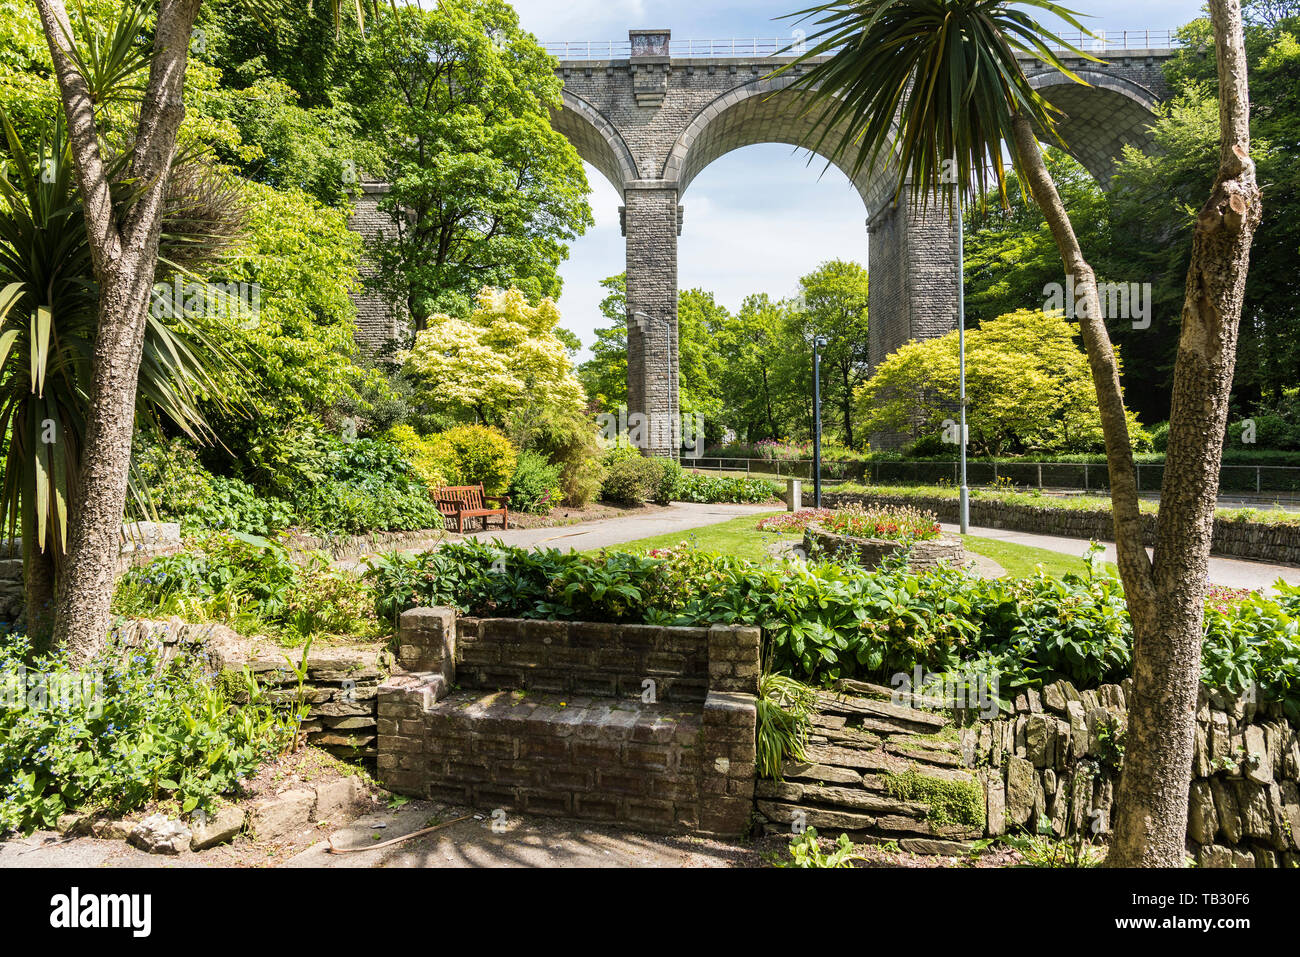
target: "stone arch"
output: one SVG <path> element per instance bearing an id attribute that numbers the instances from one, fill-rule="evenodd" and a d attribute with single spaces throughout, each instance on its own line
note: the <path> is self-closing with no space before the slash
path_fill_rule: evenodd
<path id="1" fill-rule="evenodd" d="M 826 126 L 819 121 L 821 107 L 811 104 L 806 91 L 788 89 L 796 79 L 792 74 L 776 77 L 763 77 L 721 95 L 696 114 L 677 139 L 668 156 L 661 175 L 663 180 L 675 184 L 680 194 L 684 193 L 696 176 L 721 156 L 746 146 L 769 143 L 786 144 L 826 158 L 850 179 L 870 213 L 876 212 L 887 200 L 890 188 L 886 178 L 865 169 L 855 176 L 849 165 L 817 152 L 816 147 Z"/>
<path id="2" fill-rule="evenodd" d="M 572 142 L 582 159 L 600 171 L 622 196 L 626 184 L 638 178 L 637 167 L 624 138 L 609 120 L 587 101 L 567 90 L 562 90 L 562 107 L 551 111 L 552 127 Z"/>
<path id="3" fill-rule="evenodd" d="M 1029 76 L 1029 84 L 1066 115 L 1057 125 L 1068 152 L 1083 165 L 1104 188 L 1109 185 L 1116 164 L 1125 146 L 1131 145 L 1148 152 L 1153 146 L 1149 128 L 1154 121 L 1160 98 L 1150 89 L 1124 77 L 1098 70 L 1081 69 L 1074 72 L 1089 85 L 1078 84 L 1054 69 Z"/>

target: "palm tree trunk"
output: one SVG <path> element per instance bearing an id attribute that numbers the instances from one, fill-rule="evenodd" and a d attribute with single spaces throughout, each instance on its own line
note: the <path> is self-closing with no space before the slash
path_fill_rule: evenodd
<path id="1" fill-rule="evenodd" d="M 164 202 L 178 129 L 184 114 L 183 89 L 190 39 L 201 0 L 160 0 L 148 81 L 141 103 L 130 173 L 142 187 L 127 208 L 114 208 L 99 145 L 100 131 L 91 94 L 71 55 L 72 34 L 63 0 L 35 0 L 50 51 L 68 124 L 76 174 L 85 205 L 85 219 L 100 295 L 98 324 L 91 366 L 90 400 L 82 457 L 82 472 L 70 516 L 67 560 L 55 608 L 54 643 L 68 648 L 72 662 L 81 663 L 93 656 L 106 641 L 121 526 L 124 512 L 137 383 L 144 338 L 145 313 L 155 276 Z"/>
<path id="2" fill-rule="evenodd" d="M 24 531 L 22 542 L 26 631 L 34 654 L 40 654 L 50 650 L 52 641 L 56 591 L 56 570 L 55 555 L 52 544 L 45 549 L 39 548 L 34 529 Z"/>
<path id="3" fill-rule="evenodd" d="M 1109 863 L 1114 866 L 1181 866 L 1184 862 L 1188 791 L 1192 766 L 1206 583 L 1223 443 L 1250 252 L 1262 208 L 1250 147 L 1247 65 L 1239 0 L 1209 0 L 1218 61 L 1221 138 L 1219 173 L 1195 228 L 1174 378 L 1168 447 L 1162 489 L 1154 567 L 1158 614 L 1156 628 L 1135 632 L 1134 663 L 1135 695 L 1130 705 L 1128 738 Z"/>
<path id="4" fill-rule="evenodd" d="M 1085 259 L 1066 210 L 1045 162 L 1030 120 L 1021 112 L 1014 119 L 1015 144 L 1021 168 L 1025 171 L 1034 200 L 1041 209 L 1057 243 L 1068 276 L 1073 278 L 1074 288 L 1084 295 L 1079 320 L 1096 391 L 1107 456 L 1118 563 L 1135 629 L 1155 624 L 1154 587 L 1151 562 L 1143 545 L 1136 474 L 1117 361 L 1102 312 L 1095 274 Z"/>

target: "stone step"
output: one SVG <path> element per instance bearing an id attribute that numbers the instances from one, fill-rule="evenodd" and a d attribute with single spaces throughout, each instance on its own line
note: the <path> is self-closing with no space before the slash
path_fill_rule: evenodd
<path id="1" fill-rule="evenodd" d="M 884 738 L 876 734 L 854 730 L 840 730 L 829 728 L 821 728 L 809 736 L 813 738 L 820 738 L 823 742 L 832 743 L 838 746 L 849 748 L 879 750 L 884 744 Z"/>
<path id="2" fill-rule="evenodd" d="M 911 693 L 911 692 L 853 679 L 840 679 L 836 684 L 837 690 L 852 695 L 914 707 L 943 711 L 948 707 L 947 703 L 940 699 Z"/>
<path id="3" fill-rule="evenodd" d="M 832 744 L 823 745 L 810 743 L 805 751 L 807 759 L 813 763 L 860 770 L 883 771 L 902 773 L 907 769 L 907 762 L 900 758 L 886 754 L 877 750 L 838 747 Z"/>
<path id="4" fill-rule="evenodd" d="M 768 821 L 777 825 L 791 825 L 796 823 L 815 828 L 829 836 L 842 831 L 862 838 L 874 836 L 880 839 L 901 841 L 909 838 L 942 839 L 958 841 L 975 840 L 979 835 L 974 832 L 954 826 L 935 829 L 928 821 L 905 815 L 864 813 L 860 811 L 811 806 L 761 798 L 756 801 L 756 808 Z M 784 828 L 768 829 L 770 833 L 781 833 Z"/>
<path id="5" fill-rule="evenodd" d="M 780 800 L 801 805 L 820 805 L 862 812 L 915 818 L 920 823 L 929 811 L 924 804 L 905 801 L 857 788 L 825 786 L 787 781 L 779 782 L 761 780 L 756 782 L 755 793 L 758 797 Z"/>
<path id="6" fill-rule="evenodd" d="M 823 713 L 863 718 L 865 727 L 866 721 L 883 722 L 902 731 L 911 731 L 919 733 L 933 733 L 941 730 L 949 724 L 949 719 L 941 715 L 883 701 L 838 695 L 825 692 L 817 692 L 817 709 Z"/>
<path id="7" fill-rule="evenodd" d="M 781 770 L 784 778 L 797 780 L 825 782 L 839 784 L 862 785 L 863 775 L 852 769 L 821 764 L 787 761 Z"/>
<path id="8" fill-rule="evenodd" d="M 886 742 L 885 749 L 887 753 L 926 764 L 948 767 L 964 767 L 965 763 L 960 753 L 907 743 L 895 739 Z"/>
<path id="9" fill-rule="evenodd" d="M 810 721 L 813 726 L 831 729 L 844 729 L 847 719 L 844 715 L 828 715 L 817 713 L 813 713 L 810 717 Z"/>

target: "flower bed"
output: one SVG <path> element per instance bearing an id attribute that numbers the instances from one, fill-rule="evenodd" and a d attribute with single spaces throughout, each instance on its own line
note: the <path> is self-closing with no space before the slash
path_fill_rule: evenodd
<path id="1" fill-rule="evenodd" d="M 841 534 L 820 523 L 810 523 L 804 532 L 803 547 L 808 556 L 827 556 L 839 559 L 850 557 L 855 563 L 867 568 L 878 568 L 891 556 L 906 554 L 907 567 L 914 572 L 937 568 L 941 563 L 959 567 L 965 558 L 962 542 L 957 538 L 909 538 L 905 537 L 881 538 Z"/>

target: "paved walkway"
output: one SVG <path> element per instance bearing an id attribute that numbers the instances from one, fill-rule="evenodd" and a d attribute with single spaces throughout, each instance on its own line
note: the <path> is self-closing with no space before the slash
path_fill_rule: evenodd
<path id="1" fill-rule="evenodd" d="M 781 510 L 781 504 L 755 505 L 675 503 L 669 506 L 648 510 L 645 514 L 636 513 L 569 526 L 502 530 L 498 528 L 466 535 L 466 539 L 499 540 L 508 545 L 532 548 L 556 548 L 566 551 L 586 551 L 671 533 L 684 533 L 696 528 L 722 523 L 744 515 L 757 515 Z"/>
<path id="2" fill-rule="evenodd" d="M 1272 584 L 1280 578 L 1292 585 L 1300 584 L 1300 568 L 1238 559 L 1211 556 L 1208 579 L 1212 584 L 1234 588 L 1246 588 L 1270 591 Z M 1090 543 L 1085 540 L 998 529 L 970 527 L 971 535 L 1083 557 Z M 1114 543 L 1103 543 L 1105 547 L 1104 558 L 1113 564 L 1117 559 Z M 944 530 L 955 533 L 959 528 L 955 525 L 944 524 Z"/>

